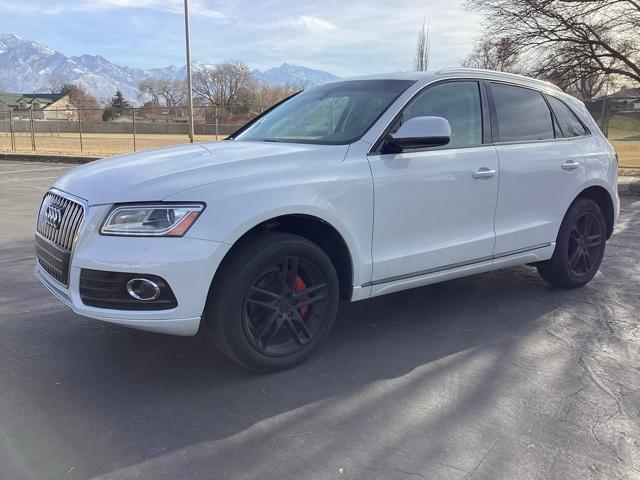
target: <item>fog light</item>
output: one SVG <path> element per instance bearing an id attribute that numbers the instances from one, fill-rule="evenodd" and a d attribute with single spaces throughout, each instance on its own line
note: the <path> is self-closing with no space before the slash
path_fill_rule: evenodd
<path id="1" fill-rule="evenodd" d="M 154 281 L 143 278 L 134 278 L 129 280 L 126 285 L 129 295 L 138 300 L 145 301 L 149 301 L 158 299 L 160 295 L 160 287 Z"/>

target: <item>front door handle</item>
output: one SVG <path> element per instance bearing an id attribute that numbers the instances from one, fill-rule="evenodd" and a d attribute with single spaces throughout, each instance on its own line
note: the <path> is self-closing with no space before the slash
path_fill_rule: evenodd
<path id="1" fill-rule="evenodd" d="M 567 161 L 561 165 L 561 168 L 566 171 L 572 171 L 577 169 L 580 165 L 581 164 L 573 160 L 569 160 Z"/>
<path id="2" fill-rule="evenodd" d="M 488 178 L 492 177 L 496 175 L 496 170 L 490 169 L 486 167 L 482 167 L 475 172 L 473 174 L 473 178 L 477 179 Z"/>

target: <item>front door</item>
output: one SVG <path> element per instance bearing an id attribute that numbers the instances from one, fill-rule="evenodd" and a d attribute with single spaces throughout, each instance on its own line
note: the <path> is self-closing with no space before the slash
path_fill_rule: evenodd
<path id="1" fill-rule="evenodd" d="M 402 122 L 417 116 L 439 116 L 448 119 L 452 130 L 452 139 L 448 146 L 394 154 L 373 153 L 369 155 L 374 184 L 373 274 L 371 283 L 379 284 L 492 259 L 494 248 L 494 218 L 498 188 L 498 161 L 495 148 L 483 139 L 483 111 L 479 83 L 475 81 L 446 81 L 425 88 L 402 111 L 391 130 L 396 130 Z"/>

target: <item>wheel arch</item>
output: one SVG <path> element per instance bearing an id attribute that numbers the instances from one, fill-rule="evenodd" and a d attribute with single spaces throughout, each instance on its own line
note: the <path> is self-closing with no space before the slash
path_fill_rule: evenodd
<path id="1" fill-rule="evenodd" d="M 225 263 L 242 244 L 251 240 L 255 236 L 266 232 L 273 231 L 288 233 L 300 236 L 314 243 L 326 253 L 332 262 L 337 273 L 340 287 L 340 298 L 344 300 L 350 300 L 352 295 L 354 274 L 354 265 L 352 253 L 343 235 L 329 222 L 317 216 L 310 214 L 288 213 L 271 217 L 256 224 L 247 230 L 236 239 L 225 254 L 214 275 L 212 285 L 213 286 Z"/>
<path id="2" fill-rule="evenodd" d="M 580 198 L 587 198 L 596 202 L 599 206 L 604 214 L 607 228 L 607 239 L 609 239 L 612 235 L 615 223 L 615 209 L 613 200 L 610 193 L 605 187 L 598 185 L 591 185 L 580 192 L 574 201 Z"/>

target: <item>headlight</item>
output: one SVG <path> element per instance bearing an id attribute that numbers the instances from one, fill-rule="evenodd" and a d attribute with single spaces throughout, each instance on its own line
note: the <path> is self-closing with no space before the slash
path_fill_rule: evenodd
<path id="1" fill-rule="evenodd" d="M 136 205 L 123 205 L 114 207 L 108 215 L 101 228 L 101 234 L 108 235 L 135 236 L 169 236 L 174 237 L 183 236 L 195 221 L 204 209 L 204 204 L 157 204 L 149 205 L 140 204 Z"/>

